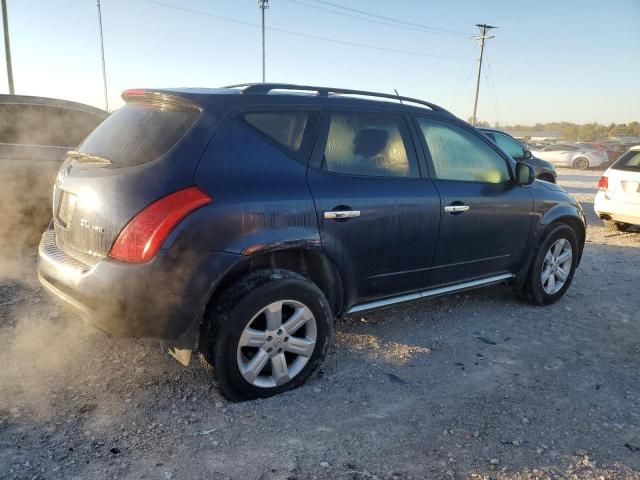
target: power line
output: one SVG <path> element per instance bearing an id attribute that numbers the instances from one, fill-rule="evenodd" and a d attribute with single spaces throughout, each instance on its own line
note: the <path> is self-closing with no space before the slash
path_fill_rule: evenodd
<path id="1" fill-rule="evenodd" d="M 501 124 L 502 122 L 502 117 L 495 85 L 495 81 L 492 70 L 491 64 L 487 56 L 487 69 L 485 72 L 485 78 L 489 87 L 490 93 L 493 99 L 494 104 L 494 108 L 496 113 L 498 123 Z"/>
<path id="2" fill-rule="evenodd" d="M 427 30 L 437 31 L 454 35 L 462 36 L 468 38 L 472 36 L 468 33 L 455 31 L 421 24 L 404 20 L 376 14 L 366 11 L 344 6 L 324 0 L 311 0 L 311 1 L 344 10 L 369 16 L 376 18 L 410 26 L 416 27 Z"/>
<path id="3" fill-rule="evenodd" d="M 264 27 L 267 30 L 300 37 L 313 39 L 343 45 L 393 53 L 398 53 L 417 56 L 455 60 L 466 61 L 470 59 L 459 57 L 442 55 L 413 51 L 383 47 L 360 43 L 333 39 L 316 35 L 282 29 L 274 27 Z M 220 20 L 228 22 L 258 28 L 262 25 L 253 23 L 200 11 L 171 4 L 156 0 L 144 0 L 145 2 L 160 6 Z"/>
<path id="4" fill-rule="evenodd" d="M 473 112 L 471 124 L 476 125 L 477 121 L 477 106 L 479 93 L 479 89 L 481 76 L 482 64 L 484 49 L 485 44 L 488 39 L 495 38 L 492 36 L 488 36 L 487 33 L 492 29 L 497 28 L 497 27 L 485 24 L 475 24 L 480 30 L 480 36 L 475 37 L 475 39 L 480 40 L 481 49 L 480 50 L 480 56 L 478 62 L 478 69 L 475 95 Z"/>
<path id="5" fill-rule="evenodd" d="M 464 75 L 467 70 L 468 66 L 463 66 L 460 70 L 460 72 L 455 82 L 451 84 L 452 87 L 449 93 L 446 97 L 447 101 L 446 101 L 445 105 L 450 105 L 452 102 L 460 84 L 460 82 L 463 78 Z M 468 56 L 467 55 L 467 60 L 471 60 L 471 59 L 475 52 L 478 45 L 474 44 Z"/>
<path id="6" fill-rule="evenodd" d="M 368 18 L 344 12 L 334 10 L 311 4 L 298 0 L 288 0 L 289 2 L 301 5 L 310 8 L 331 13 L 338 15 L 363 21 L 387 26 L 394 28 L 406 30 L 428 34 L 467 39 L 472 37 L 469 35 L 462 35 L 455 33 L 449 33 L 427 30 L 425 26 L 420 28 L 379 20 L 372 18 Z"/>

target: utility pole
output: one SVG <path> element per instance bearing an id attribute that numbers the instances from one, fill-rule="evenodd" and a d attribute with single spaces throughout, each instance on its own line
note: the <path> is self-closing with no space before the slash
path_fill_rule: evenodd
<path id="1" fill-rule="evenodd" d="M 8 80 L 9 92 L 12 96 L 15 93 L 13 78 L 11 55 L 10 49 L 9 30 L 8 21 L 6 0 L 2 0 L 2 14 L 3 18 L 4 40 L 5 52 L 7 75 Z"/>
<path id="2" fill-rule="evenodd" d="M 265 10 L 270 7 L 268 6 L 269 0 L 258 0 L 258 5 L 261 10 L 262 24 L 262 81 L 264 84 L 266 80 L 265 67 L 266 62 L 265 61 Z"/>
<path id="3" fill-rule="evenodd" d="M 107 80 L 106 71 L 105 58 L 103 36 L 102 19 L 101 10 L 101 5 L 100 0 L 97 0 L 98 23 L 99 27 L 99 36 L 101 56 L 103 82 L 104 96 L 105 109 L 107 112 L 109 108 L 108 101 Z"/>
<path id="4" fill-rule="evenodd" d="M 487 33 L 492 29 L 497 28 L 497 27 L 485 24 L 475 24 L 480 30 L 480 35 L 473 38 L 476 40 L 480 40 L 481 44 L 479 61 L 478 68 L 476 87 L 472 120 L 472 124 L 476 126 L 477 120 L 477 108 L 479 93 L 480 82 L 484 47 L 487 40 L 494 38 L 494 36 L 488 36 Z"/>

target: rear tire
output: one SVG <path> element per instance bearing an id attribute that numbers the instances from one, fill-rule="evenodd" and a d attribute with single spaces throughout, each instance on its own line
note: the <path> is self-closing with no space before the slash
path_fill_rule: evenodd
<path id="1" fill-rule="evenodd" d="M 590 164 L 589 165 L 589 160 L 585 157 L 579 157 L 575 159 L 573 164 L 575 169 L 585 170 L 589 168 Z"/>
<path id="2" fill-rule="evenodd" d="M 605 224 L 605 228 L 612 231 L 624 232 L 628 231 L 631 226 L 631 224 L 626 223 L 609 221 L 605 221 L 604 224 Z"/>
<path id="3" fill-rule="evenodd" d="M 299 387 L 322 363 L 333 339 L 333 312 L 323 292 L 314 284 L 303 276 L 287 270 L 260 270 L 248 275 L 224 291 L 207 312 L 202 333 L 201 353 L 207 363 L 213 366 L 212 371 L 214 383 L 225 397 L 233 401 L 239 401 L 269 397 Z"/>
<path id="4" fill-rule="evenodd" d="M 527 275 L 527 280 L 521 293 L 523 298 L 534 305 L 543 306 L 555 303 L 565 294 L 573 279 L 579 256 L 577 237 L 573 229 L 565 224 L 555 224 L 551 229 L 537 249 Z"/>

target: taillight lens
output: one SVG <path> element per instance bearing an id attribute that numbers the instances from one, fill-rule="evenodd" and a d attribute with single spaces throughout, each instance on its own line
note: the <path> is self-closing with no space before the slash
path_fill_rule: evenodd
<path id="1" fill-rule="evenodd" d="M 140 263 L 148 261 L 154 257 L 168 235 L 180 220 L 196 209 L 213 201 L 211 197 L 197 187 L 191 187 L 173 193 L 166 196 L 148 206 L 136 215 L 119 234 L 110 251 L 109 257 L 128 262 Z"/>
<path id="2" fill-rule="evenodd" d="M 608 177 L 606 176 L 602 176 L 599 181 L 598 184 L 598 190 L 600 191 L 604 191 L 608 190 Z"/>

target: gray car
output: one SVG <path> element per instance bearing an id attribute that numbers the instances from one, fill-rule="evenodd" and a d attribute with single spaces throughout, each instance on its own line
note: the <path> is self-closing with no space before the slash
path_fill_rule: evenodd
<path id="1" fill-rule="evenodd" d="M 553 183 L 557 182 L 557 173 L 554 166 L 549 162 L 533 156 L 531 152 L 517 140 L 509 134 L 501 130 L 488 128 L 479 128 L 477 129 L 490 138 L 516 161 L 526 163 L 535 169 L 536 178 Z"/>
<path id="2" fill-rule="evenodd" d="M 41 97 L 14 95 L 0 95 L 0 181 L 4 187 L 0 193 L 0 201 L 7 214 L 0 226 L 0 243 L 4 254 L 12 246 L 36 244 L 43 230 L 51 219 L 51 198 L 56 175 L 69 150 L 76 147 L 88 134 L 108 116 L 108 112 L 86 105 L 70 101 Z"/>

